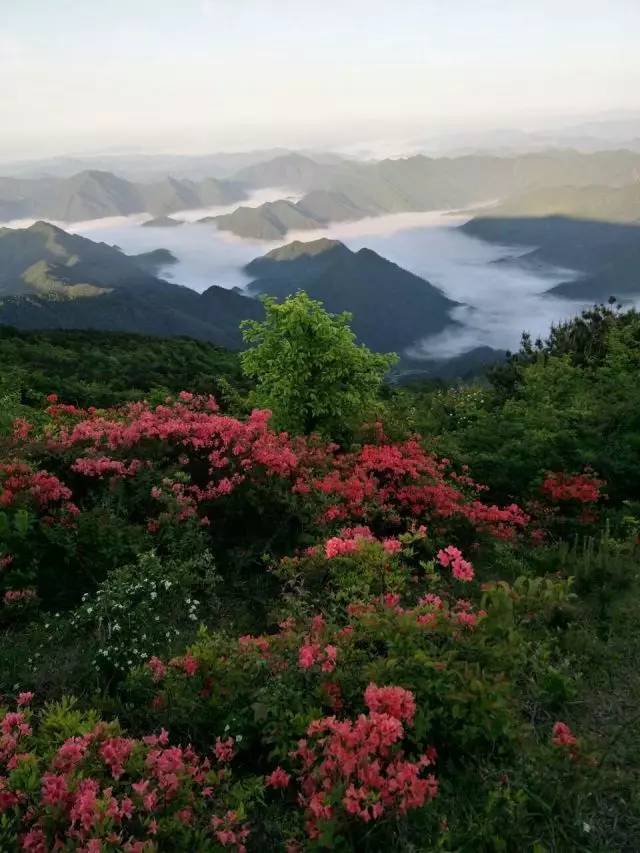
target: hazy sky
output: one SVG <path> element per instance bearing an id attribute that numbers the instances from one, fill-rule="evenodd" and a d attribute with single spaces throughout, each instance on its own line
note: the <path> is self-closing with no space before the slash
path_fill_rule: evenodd
<path id="1" fill-rule="evenodd" d="M 529 126 L 543 116 L 576 116 L 597 111 L 640 110 L 640 0 L 322 0 L 24 0 L 0 0 L 0 155 L 5 158 L 129 146 L 168 150 L 212 151 L 230 147 L 249 148 L 269 144 L 303 144 L 354 141 L 376 135 L 427 134 L 449 124 Z"/>

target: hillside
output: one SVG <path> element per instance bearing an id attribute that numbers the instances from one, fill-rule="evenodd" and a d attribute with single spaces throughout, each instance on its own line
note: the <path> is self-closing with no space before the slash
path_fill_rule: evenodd
<path id="1" fill-rule="evenodd" d="M 416 340 L 440 331 L 452 322 L 448 312 L 458 304 L 448 299 L 434 286 L 368 249 L 353 252 L 338 241 L 320 240 L 307 243 L 295 242 L 254 260 L 245 269 L 254 279 L 248 288 L 251 293 L 264 293 L 282 298 L 303 288 L 313 299 L 321 300 L 329 312 L 336 313 L 347 311 L 353 314 L 352 326 L 359 339 L 374 350 L 400 352 Z"/>
<path id="2" fill-rule="evenodd" d="M 330 222 L 357 220 L 376 211 L 357 206 L 343 193 L 324 190 L 314 190 L 295 203 L 287 200 L 268 202 L 255 207 L 241 207 L 229 214 L 202 218 L 201 222 L 214 222 L 220 230 L 228 230 L 240 237 L 270 240 L 279 239 L 289 231 L 322 229 Z"/>
<path id="3" fill-rule="evenodd" d="M 457 207 L 546 187 L 583 186 L 597 185 L 619 187 L 634 183 L 640 173 L 640 153 L 628 151 L 608 151 L 586 154 L 568 150 L 552 151 L 504 157 L 482 155 L 434 158 L 422 155 L 368 162 L 344 161 L 333 164 L 321 164 L 297 154 L 284 155 L 240 171 L 235 176 L 237 180 L 251 187 L 282 186 L 307 192 L 318 189 L 342 193 L 356 208 L 386 212 Z"/>
<path id="4" fill-rule="evenodd" d="M 77 286 L 87 284 L 102 289 L 143 287 L 154 282 L 148 267 L 176 259 L 169 253 L 143 255 L 139 262 L 112 246 L 69 233 L 47 222 L 39 221 L 25 229 L 0 228 L 0 295 L 22 295 L 26 293 L 47 294 L 55 291 L 60 296 L 72 297 Z"/>
<path id="5" fill-rule="evenodd" d="M 106 171 L 90 170 L 77 173 L 67 178 L 0 178 L 0 222 L 14 219 L 39 218 L 71 222 L 111 216 L 147 212 L 159 217 L 178 210 L 241 201 L 246 193 L 237 183 L 208 178 L 198 181 L 168 177 L 149 183 L 134 183 Z"/>
<path id="6" fill-rule="evenodd" d="M 115 247 L 70 234 L 49 223 L 39 222 L 26 229 L 0 229 L 0 323 L 26 329 L 59 328 L 63 329 L 86 328 L 168 335 L 187 335 L 236 349 L 242 344 L 238 326 L 242 319 L 261 317 L 262 307 L 257 301 L 214 285 L 202 294 L 158 278 L 157 269 L 176 260 L 171 253 L 162 249 L 136 256 L 127 256 Z"/>
<path id="7" fill-rule="evenodd" d="M 79 850 L 94 842 L 116 849 L 275 851 L 333 849 L 350 851 L 486 850 L 629 851 L 639 849 L 638 768 L 639 637 L 638 440 L 640 316 L 601 308 L 554 328 L 549 340 L 524 346 L 480 382 L 446 387 L 430 382 L 394 389 L 382 384 L 385 359 L 356 344 L 344 319 L 329 316 L 305 296 L 274 306 L 241 359 L 202 344 L 126 335 L 0 331 L 0 445 L 7 455 L 0 462 L 0 660 L 3 850 L 55 850 L 61 838 Z M 306 254 L 299 244 L 283 254 L 296 262 Z M 264 368 L 252 386 L 253 364 Z"/>
<path id="8" fill-rule="evenodd" d="M 224 379 L 241 388 L 247 386 L 241 375 L 237 354 L 206 342 L 189 339 L 156 337 L 118 332 L 72 330 L 20 331 L 11 327 L 0 327 L 0 363 L 6 366 L 5 383 L 10 378 L 24 404 L 37 406 L 46 395 L 54 393 L 63 399 L 81 406 L 108 406 L 142 398 L 151 392 L 160 398 L 163 393 L 178 393 L 187 383 L 198 393 L 220 393 L 220 379 Z"/>
<path id="9" fill-rule="evenodd" d="M 640 225 L 595 221 L 556 216 L 543 217 L 499 218 L 483 215 L 468 222 L 461 228 L 467 233 L 491 242 L 530 248 L 519 259 L 520 263 L 538 264 L 542 263 L 579 271 L 576 281 L 568 281 L 552 288 L 550 292 L 561 296 L 605 303 L 611 296 L 623 298 L 640 293 Z"/>
<path id="10" fill-rule="evenodd" d="M 227 230 L 242 237 L 270 240 L 278 239 L 291 230 L 321 228 L 320 223 L 304 212 L 295 203 L 284 200 L 279 200 L 274 202 L 268 202 L 257 207 L 240 207 L 232 213 L 213 217 L 206 217 L 200 221 L 206 223 L 215 223 L 220 230 Z"/>
<path id="11" fill-rule="evenodd" d="M 478 214 L 495 218 L 549 216 L 560 216 L 598 221 L 626 223 L 640 223 L 640 182 L 635 182 L 625 187 L 605 186 L 568 186 L 539 188 L 510 198 Z"/>

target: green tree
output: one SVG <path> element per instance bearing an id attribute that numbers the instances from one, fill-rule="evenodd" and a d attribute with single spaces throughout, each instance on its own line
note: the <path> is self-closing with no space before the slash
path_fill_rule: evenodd
<path id="1" fill-rule="evenodd" d="M 256 381 L 255 404 L 271 409 L 276 427 L 295 433 L 317 432 L 336 438 L 344 438 L 352 427 L 367 417 L 375 406 L 377 395 L 386 372 L 398 358 L 393 354 L 378 354 L 357 343 L 349 324 L 352 315 L 345 313 L 335 315 L 327 313 L 320 302 L 313 300 L 302 290 L 280 303 L 270 296 L 264 299 L 266 317 L 264 321 L 246 320 L 241 325 L 244 339 L 250 348 L 241 355 L 243 373 Z"/>

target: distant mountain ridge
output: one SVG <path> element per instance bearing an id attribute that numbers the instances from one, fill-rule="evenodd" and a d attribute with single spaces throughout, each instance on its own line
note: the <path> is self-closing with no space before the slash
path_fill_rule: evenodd
<path id="1" fill-rule="evenodd" d="M 453 323 L 449 313 L 457 304 L 428 282 L 366 248 L 353 252 L 339 241 L 323 239 L 306 243 L 298 241 L 279 248 L 249 263 L 244 270 L 254 279 L 249 286 L 249 292 L 257 294 L 263 293 L 283 298 L 303 288 L 314 299 L 321 300 L 329 312 L 336 313 L 348 311 L 353 315 L 352 327 L 360 340 L 374 350 L 401 352 L 415 341 L 440 331 Z"/>
<path id="2" fill-rule="evenodd" d="M 316 190 L 307 194 L 298 202 L 283 200 L 268 202 L 256 207 L 239 207 L 233 213 L 203 218 L 200 222 L 214 222 L 220 230 L 228 230 L 241 237 L 273 240 L 281 238 L 290 231 L 322 229 L 332 222 L 361 219 L 372 211 L 357 207 L 342 193 L 320 190 Z"/>
<path id="3" fill-rule="evenodd" d="M 0 221 L 31 218 L 56 220 L 70 222 L 111 216 L 144 213 L 161 216 L 183 209 L 196 208 L 239 201 L 246 197 L 245 190 L 237 183 L 208 178 L 197 182 L 167 177 L 152 183 L 134 183 L 108 172 L 93 170 L 78 173 L 68 178 L 0 178 Z"/>
<path id="4" fill-rule="evenodd" d="M 0 221 L 28 218 L 72 221 L 145 212 L 159 218 L 178 210 L 241 202 L 249 190 L 279 186 L 304 193 L 302 200 L 274 209 L 271 202 L 251 214 L 241 210 L 217 221 L 218 227 L 246 236 L 266 235 L 275 240 L 293 228 L 318 228 L 329 222 L 397 212 L 459 208 L 544 188 L 598 185 L 617 188 L 640 180 L 640 152 L 620 150 L 585 154 L 569 150 L 530 153 L 520 156 L 472 155 L 434 158 L 421 155 L 399 159 L 357 161 L 326 155 L 309 156 L 294 152 L 280 153 L 276 151 L 248 154 L 243 161 L 248 164 L 223 180 L 217 177 L 177 178 L 169 176 L 170 166 L 181 159 L 159 158 L 158 165 L 165 163 L 167 172 L 144 183 L 127 179 L 102 169 L 88 168 L 69 176 L 11 177 L 0 178 Z M 226 164 L 242 164 L 244 155 L 227 155 Z M 204 170 L 208 161 L 202 158 L 198 170 Z M 92 161 L 77 160 L 79 166 Z M 97 163 L 111 163 L 109 157 Z"/>
<path id="5" fill-rule="evenodd" d="M 239 170 L 290 153 L 290 149 L 276 147 L 244 151 L 224 151 L 207 154 L 170 154 L 114 153 L 62 156 L 9 162 L 0 165 L 0 173 L 14 177 L 29 178 L 56 177 L 67 178 L 79 172 L 94 170 L 108 171 L 129 180 L 147 182 L 161 179 L 168 175 L 195 180 L 201 180 L 206 177 L 227 178 Z M 323 152 L 313 152 L 312 156 L 320 162 L 334 162 L 340 160 L 340 156 Z"/>
<path id="6" fill-rule="evenodd" d="M 640 179 L 640 153 L 629 151 L 607 151 L 588 154 L 568 150 L 534 153 L 518 156 L 469 155 L 455 158 L 433 158 L 422 155 L 399 159 L 365 162 L 346 160 L 337 163 L 319 162 L 298 153 L 289 153 L 238 171 L 235 176 L 236 181 L 250 188 L 283 187 L 304 192 L 303 198 L 295 203 L 285 201 L 271 202 L 250 210 L 243 208 L 215 219 L 217 226 L 241 236 L 262 239 L 278 239 L 291 230 L 323 228 L 331 221 L 342 221 L 399 212 L 463 208 L 493 200 L 550 188 L 572 186 L 578 188 L 599 185 L 603 187 L 623 187 Z"/>

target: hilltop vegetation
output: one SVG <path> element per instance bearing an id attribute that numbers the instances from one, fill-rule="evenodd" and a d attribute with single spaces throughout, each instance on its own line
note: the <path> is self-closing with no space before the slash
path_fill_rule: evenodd
<path id="1" fill-rule="evenodd" d="M 189 339 L 151 337 L 135 334 L 88 331 L 20 331 L 6 326 L 0 329 L 0 361 L 3 365 L 2 382 L 3 395 L 9 395 L 24 406 L 37 406 L 46 395 L 53 393 L 68 402 L 84 408 L 93 405 L 100 407 L 117 405 L 150 395 L 159 400 L 188 386 L 196 393 L 223 397 L 229 388 L 245 388 L 237 354 L 208 343 Z"/>
<path id="2" fill-rule="evenodd" d="M 137 381 L 146 400 L 102 409 L 78 399 L 38 398 L 48 380 L 69 392 L 80 383 L 79 368 L 68 366 L 88 343 L 83 336 L 6 334 L 0 341 L 12 372 L 40 372 L 32 392 L 5 396 L 0 481 L 0 693 L 0 847 L 26 849 L 182 850 L 431 850 L 632 851 L 640 845 L 638 786 L 638 620 L 640 504 L 639 395 L 640 317 L 600 308 L 558 328 L 546 342 L 529 342 L 478 386 L 392 390 L 379 385 L 386 360 L 356 345 L 346 323 L 301 294 L 268 309 L 266 322 L 246 325 L 248 386 L 238 382 L 233 359 L 195 342 L 97 336 L 88 355 L 114 370 L 102 372 L 102 403 L 132 399 L 125 383 Z M 180 372 L 194 369 L 194 385 L 176 394 Z M 268 412 L 251 405 L 278 405 L 273 426 Z M 223 408 L 207 392 L 207 370 Z"/>
<path id="3" fill-rule="evenodd" d="M 241 320 L 262 317 L 262 307 L 256 300 L 214 285 L 201 294 L 158 277 L 158 270 L 176 261 L 175 257 L 164 248 L 134 256 L 127 256 L 116 247 L 71 234 L 49 223 L 38 222 L 27 229 L 0 229 L 0 324 L 26 329 L 93 329 L 167 335 L 186 335 L 236 349 L 242 344 L 238 326 Z"/>

